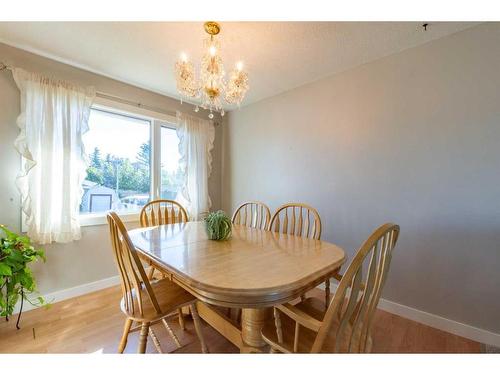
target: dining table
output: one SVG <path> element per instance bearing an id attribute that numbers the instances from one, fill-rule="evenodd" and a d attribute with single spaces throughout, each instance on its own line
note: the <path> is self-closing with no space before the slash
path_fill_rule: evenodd
<path id="1" fill-rule="evenodd" d="M 129 231 L 130 238 L 139 255 L 144 262 L 159 270 L 173 281 L 197 297 L 197 307 L 200 317 L 240 349 L 242 353 L 263 352 L 267 347 L 261 336 L 261 330 L 266 321 L 272 318 L 272 307 L 296 299 L 323 282 L 337 271 L 345 261 L 345 253 L 343 249 L 332 243 L 284 233 L 275 232 L 233 224 L 231 237 L 225 241 L 209 240 L 204 221 L 194 221 L 134 229 Z M 241 308 L 241 316 L 237 319 L 232 319 L 226 312 L 229 307 L 238 312 Z"/>

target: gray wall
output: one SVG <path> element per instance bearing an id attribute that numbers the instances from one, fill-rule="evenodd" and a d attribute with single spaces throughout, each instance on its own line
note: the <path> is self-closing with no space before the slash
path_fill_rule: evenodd
<path id="1" fill-rule="evenodd" d="M 287 201 L 303 201 L 318 208 L 324 225 L 323 239 L 334 242 L 345 248 L 350 259 L 362 242 L 378 225 L 390 221 L 400 224 L 401 234 L 383 296 L 389 300 L 495 332 L 500 331 L 500 23 L 482 25 L 376 61 L 301 87 L 230 113 L 224 132 L 223 185 L 223 207 L 231 212 L 238 203 L 251 199 L 258 199 L 268 203 L 272 209 Z"/>
<path id="2" fill-rule="evenodd" d="M 113 260 L 108 237 L 107 226 L 82 227 L 82 240 L 67 244 L 55 244 L 46 246 L 47 264 L 37 264 L 34 268 L 40 291 L 46 293 L 64 289 L 99 280 L 116 275 L 117 271 Z M 66 80 L 83 85 L 92 85 L 100 91 L 152 106 L 172 110 L 180 110 L 195 115 L 191 106 L 185 104 L 181 105 L 177 100 L 160 95 L 35 55 L 0 43 L 0 61 L 31 71 L 36 71 L 60 79 Z M 19 231 L 21 220 L 20 198 L 15 185 L 15 178 L 20 168 L 20 156 L 14 148 L 13 143 L 18 134 L 16 120 L 20 110 L 20 94 L 10 72 L 4 70 L 0 75 L 0 168 L 2 175 L 0 182 L 0 223 L 8 225 L 11 229 Z M 221 158 L 222 126 L 217 126 L 215 144 L 213 152 L 213 166 L 209 186 L 213 209 L 220 209 L 221 201 L 220 181 L 221 177 Z M 126 223 L 131 229 L 138 223 Z M 198 113 L 206 118 L 207 113 Z"/>

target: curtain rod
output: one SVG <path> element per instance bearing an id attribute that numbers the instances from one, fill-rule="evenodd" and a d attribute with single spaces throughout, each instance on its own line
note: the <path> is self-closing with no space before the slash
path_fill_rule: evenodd
<path id="1" fill-rule="evenodd" d="M 135 102 L 131 100 L 121 97 L 106 93 L 102 92 L 96 91 L 96 96 L 104 99 L 108 99 L 114 101 L 144 109 L 164 114 L 171 116 L 176 117 L 176 111 L 172 111 L 164 109 L 157 107 L 145 105 L 140 102 Z M 219 121 L 213 121 L 214 126 L 218 126 L 220 124 Z"/>
<path id="2" fill-rule="evenodd" d="M 150 106 L 121 97 L 117 96 L 107 93 L 96 91 L 96 96 L 101 98 L 119 102 L 152 111 L 164 114 L 171 116 L 176 117 L 176 111 L 171 111 L 163 109 L 158 107 Z M 0 71 L 7 70 L 13 70 L 13 67 L 4 63 L 0 61 Z M 214 121 L 215 126 L 219 125 L 219 121 Z"/>
<path id="3" fill-rule="evenodd" d="M 140 102 L 135 102 L 131 100 L 121 97 L 106 93 L 98 91 L 96 91 L 96 96 L 101 97 L 99 98 L 107 99 L 125 104 L 134 106 L 155 112 L 165 114 L 171 116 L 176 117 L 176 111 L 171 111 L 157 107 L 145 105 Z M 214 126 L 218 126 L 220 123 L 217 121 L 213 121 Z M 190 102 L 186 104 L 191 104 Z"/>
<path id="4" fill-rule="evenodd" d="M 105 99 L 110 99 L 110 100 L 137 107 L 171 116 L 176 117 L 176 111 L 171 111 L 156 107 L 143 104 L 141 102 L 137 102 L 121 97 L 102 92 L 96 90 L 96 96 Z"/>

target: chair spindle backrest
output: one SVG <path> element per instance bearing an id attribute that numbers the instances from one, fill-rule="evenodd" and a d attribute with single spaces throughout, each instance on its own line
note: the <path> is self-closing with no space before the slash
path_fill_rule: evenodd
<path id="1" fill-rule="evenodd" d="M 308 205 L 301 203 L 288 203 L 278 208 L 272 218 L 269 226 L 269 230 L 276 232 L 315 239 L 320 239 L 321 235 L 321 220 L 318 211 L 314 208 Z"/>
<path id="2" fill-rule="evenodd" d="M 400 229 L 398 225 L 387 223 L 376 229 L 360 248 L 346 271 L 340 282 L 323 320 L 323 323 L 319 331 L 312 348 L 312 352 L 319 352 L 330 330 L 336 329 L 335 336 L 336 340 L 335 352 L 352 352 L 356 353 L 365 352 L 371 338 L 371 324 L 388 272 L 394 247 L 398 238 Z M 364 260 L 367 276 L 363 277 Z M 339 324 L 333 324 L 335 320 Z"/>
<path id="3" fill-rule="evenodd" d="M 175 201 L 162 199 L 160 200 L 155 200 L 148 203 L 142 208 L 140 215 L 140 223 L 142 227 L 170 224 L 188 222 L 188 216 L 186 211 L 182 205 Z"/>
<path id="4" fill-rule="evenodd" d="M 270 211 L 269 207 L 265 204 L 261 202 L 255 201 L 250 201 L 242 204 L 237 208 L 233 215 L 232 220 L 232 224 L 238 224 L 254 228 L 265 230 L 267 229 L 269 224 L 270 218 Z"/>
<path id="5" fill-rule="evenodd" d="M 131 314 L 143 314 L 143 302 L 144 294 L 146 294 L 157 312 L 161 314 L 161 310 L 141 262 L 135 248 L 132 243 L 125 227 L 118 215 L 114 212 L 110 212 L 106 215 L 109 227 L 112 246 L 121 279 L 121 284 L 125 310 Z"/>

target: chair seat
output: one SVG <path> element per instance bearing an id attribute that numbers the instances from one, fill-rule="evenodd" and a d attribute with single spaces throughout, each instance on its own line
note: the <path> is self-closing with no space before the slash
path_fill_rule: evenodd
<path id="1" fill-rule="evenodd" d="M 162 318 L 177 311 L 177 309 L 191 304 L 196 302 L 196 298 L 188 292 L 173 282 L 165 278 L 165 279 L 156 280 L 151 282 L 151 286 L 158 302 L 161 312 L 162 313 L 157 312 L 148 296 L 146 291 L 143 286 L 142 294 L 143 314 L 141 315 L 139 311 L 138 300 L 135 288 L 132 293 L 133 297 L 134 309 L 133 313 L 126 311 L 124 303 L 124 299 L 121 300 L 121 310 L 130 318 L 136 321 L 154 321 Z"/>
<path id="2" fill-rule="evenodd" d="M 263 339 L 270 345 L 286 353 L 293 353 L 295 329 L 295 321 L 287 315 L 279 311 L 282 329 L 283 342 L 279 344 L 274 320 L 269 320 L 264 326 L 262 330 Z M 325 313 L 324 308 L 324 302 L 316 298 L 310 297 L 294 306 L 316 319 L 322 321 Z M 310 353 L 315 339 L 316 339 L 317 333 L 300 325 L 300 329 L 297 353 Z M 334 333 L 336 330 L 332 326 L 323 346 L 321 352 L 330 353 L 335 352 L 335 348 L 336 338 Z"/>

